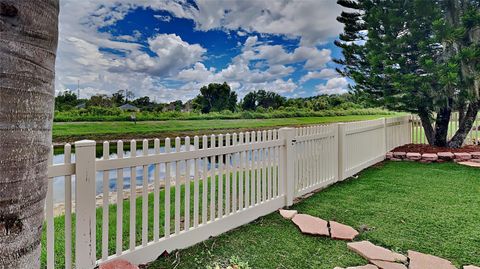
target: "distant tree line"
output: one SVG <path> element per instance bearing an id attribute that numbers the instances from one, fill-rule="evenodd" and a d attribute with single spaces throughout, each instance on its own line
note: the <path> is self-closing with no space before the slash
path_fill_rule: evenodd
<path id="1" fill-rule="evenodd" d="M 264 112 L 276 110 L 292 110 L 299 109 L 315 111 L 319 111 L 333 109 L 353 109 L 366 108 L 369 106 L 355 95 L 349 93 L 337 95 L 321 95 L 304 98 L 286 98 L 272 91 L 267 91 L 262 89 L 250 92 L 239 101 L 237 94 L 227 83 L 212 83 L 205 86 L 201 87 L 200 92 L 195 98 L 184 103 L 180 100 L 175 101 L 168 103 L 162 103 L 153 101 L 147 96 L 135 98 L 133 92 L 124 90 L 120 90 L 114 93 L 110 96 L 103 94 L 94 95 L 87 99 L 79 99 L 74 92 L 68 91 L 59 94 L 55 99 L 55 110 L 61 112 L 76 110 L 87 110 L 94 111 L 98 114 L 114 115 L 120 113 L 118 108 L 125 104 L 130 104 L 136 107 L 142 111 L 159 112 L 170 112 L 168 111 L 205 113 L 231 111 L 232 112 L 247 111 Z"/>

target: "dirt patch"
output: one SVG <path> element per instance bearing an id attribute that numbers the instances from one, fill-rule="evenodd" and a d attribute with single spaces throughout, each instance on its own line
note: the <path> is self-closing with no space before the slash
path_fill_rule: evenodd
<path id="1" fill-rule="evenodd" d="M 423 154 L 423 153 L 427 153 L 450 152 L 455 153 L 468 152 L 466 153 L 475 152 L 480 152 L 480 146 L 478 145 L 467 145 L 461 148 L 457 148 L 437 147 L 433 146 L 424 144 L 408 144 L 396 148 L 391 151 L 394 152 L 413 152 Z"/>

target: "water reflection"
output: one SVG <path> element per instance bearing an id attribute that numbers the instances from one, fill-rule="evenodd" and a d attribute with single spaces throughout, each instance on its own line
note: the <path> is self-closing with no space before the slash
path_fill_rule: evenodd
<path id="1" fill-rule="evenodd" d="M 54 198 L 54 203 L 59 203 L 64 202 L 65 194 L 65 177 L 59 177 L 54 179 L 54 188 L 53 192 Z M 105 171 L 108 175 L 108 184 L 110 192 L 116 192 L 118 179 L 117 175 L 118 171 L 116 170 Z M 130 189 L 131 179 L 131 168 L 124 168 L 122 172 L 124 184 L 124 190 Z M 104 172 L 96 172 L 96 195 L 103 193 L 103 180 Z M 135 183 L 137 187 L 143 185 L 143 179 L 144 167 L 135 167 L 136 176 L 135 177 Z M 145 167 L 147 174 L 148 183 L 153 185 L 155 165 L 152 164 Z M 187 164 L 184 160 L 179 162 L 179 169 L 181 177 L 185 177 L 187 169 Z M 163 163 L 159 165 L 159 173 L 161 182 L 164 182 L 166 174 L 166 165 Z M 53 156 L 53 164 L 60 164 L 64 163 L 64 154 L 60 153 Z M 189 178 L 193 178 L 195 171 L 194 161 L 190 160 L 188 163 Z M 171 179 L 173 182 L 176 171 L 176 162 L 170 164 L 170 173 Z M 204 162 L 204 157 L 198 161 L 199 176 L 201 176 L 203 172 Z M 72 176 L 72 197 L 75 198 L 75 176 Z M 127 158 L 131 156 L 131 152 L 127 149 L 124 153 L 124 158 Z M 136 151 L 136 156 L 143 156 L 143 151 L 141 148 Z M 209 157 L 207 160 L 207 170 L 210 170 L 212 165 Z M 117 154 L 113 153 L 109 155 L 109 159 L 117 159 Z M 222 156 L 217 156 L 215 163 L 215 168 L 218 168 L 218 159 Z M 250 151 L 247 156 L 247 160 L 252 160 L 252 155 Z M 155 150 L 153 148 L 148 150 L 148 154 L 154 154 Z M 75 163 L 75 154 L 72 152 L 72 163 Z M 253 154 L 253 158 L 256 162 L 258 158 L 257 154 Z M 185 146 L 181 146 L 180 151 L 185 151 Z M 165 152 L 165 147 L 161 147 L 160 152 Z M 233 156 L 230 159 L 230 165 L 233 165 Z M 189 150 L 193 151 L 195 147 L 191 146 Z M 175 149 L 171 149 L 171 152 L 175 152 Z M 225 163 L 225 157 L 223 157 L 223 163 Z M 96 159 L 103 159 L 101 156 Z"/>
<path id="2" fill-rule="evenodd" d="M 54 179 L 54 203 L 59 203 L 64 201 L 65 193 L 65 181 L 64 177 L 59 177 Z M 110 171 L 105 171 L 108 175 L 108 185 L 111 192 L 117 191 L 118 170 L 112 170 Z M 104 172 L 100 171 L 96 173 L 96 195 L 103 193 L 103 178 Z M 130 189 L 131 181 L 131 168 L 126 168 L 122 171 L 124 183 L 124 189 Z M 143 186 L 143 181 L 144 167 L 135 167 L 136 174 L 135 181 L 136 186 Z M 147 170 L 147 176 L 149 184 L 153 183 L 155 166 L 153 164 L 145 167 Z M 53 160 L 53 164 L 60 164 L 64 163 L 64 153 L 54 155 Z M 166 164 L 159 164 L 160 179 L 164 180 L 166 173 Z M 185 161 L 181 161 L 179 167 L 181 175 L 185 177 L 187 165 Z M 193 161 L 188 161 L 190 178 L 194 176 L 194 166 Z M 171 163 L 170 176 L 174 176 L 176 169 L 176 163 Z M 75 176 L 72 176 L 72 196 L 75 197 Z M 131 156 L 131 151 L 124 151 L 124 158 L 127 158 Z M 109 159 L 117 159 L 117 153 L 109 154 Z M 136 151 L 136 156 L 142 156 L 144 151 L 140 149 Z M 154 149 L 149 149 L 148 154 L 154 154 Z M 72 153 L 72 162 L 75 162 L 75 153 Z M 165 147 L 161 147 L 159 152 L 165 152 Z M 200 160 L 200 167 L 203 167 L 203 160 Z M 184 151 L 185 146 L 181 146 L 181 151 Z M 210 169 L 210 162 L 208 162 L 208 169 Z M 189 150 L 194 150 L 193 145 Z M 170 151 L 175 151 L 175 148 Z M 103 157 L 97 159 L 103 159 Z"/>

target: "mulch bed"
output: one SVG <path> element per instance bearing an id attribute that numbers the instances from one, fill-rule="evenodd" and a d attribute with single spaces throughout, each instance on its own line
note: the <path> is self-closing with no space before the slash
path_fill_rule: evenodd
<path id="1" fill-rule="evenodd" d="M 461 148 L 457 148 L 437 147 L 424 144 L 408 144 L 396 148 L 390 151 L 393 152 L 414 152 L 422 154 L 424 153 L 428 153 L 449 152 L 455 153 L 468 152 L 466 153 L 475 152 L 480 152 L 480 146 L 478 145 L 467 145 Z"/>

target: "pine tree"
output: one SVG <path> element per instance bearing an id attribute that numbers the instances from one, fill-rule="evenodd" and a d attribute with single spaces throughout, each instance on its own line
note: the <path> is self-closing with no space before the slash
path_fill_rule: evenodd
<path id="1" fill-rule="evenodd" d="M 468 32 L 465 27 L 466 19 L 465 12 L 456 13 L 457 26 L 446 19 L 451 9 L 451 3 L 470 2 L 460 5 L 462 10 L 469 10 L 473 14 L 478 14 L 478 3 L 474 5 L 472 0 L 365 0 L 361 1 L 339 0 L 338 3 L 349 10 L 343 12 L 337 20 L 344 24 L 344 30 L 336 44 L 342 49 L 344 58 L 336 61 L 344 67 L 337 70 L 343 75 L 352 78 L 356 83 L 351 89 L 375 105 L 381 105 L 389 109 L 419 114 L 428 141 L 431 145 L 460 147 L 471 127 L 470 121 L 474 119 L 475 103 L 478 107 L 478 99 L 464 82 L 466 77 L 461 75 L 461 60 L 457 60 L 462 53 L 462 49 L 455 51 L 451 48 L 463 47 L 453 40 L 465 40 Z M 448 126 L 453 110 L 466 111 L 459 129 L 451 141 L 447 141 Z M 474 15 L 470 15 L 470 28 L 479 27 Z M 465 51 L 469 59 L 478 59 L 473 51 Z M 468 44 L 475 43 L 478 47 L 478 40 Z"/>

